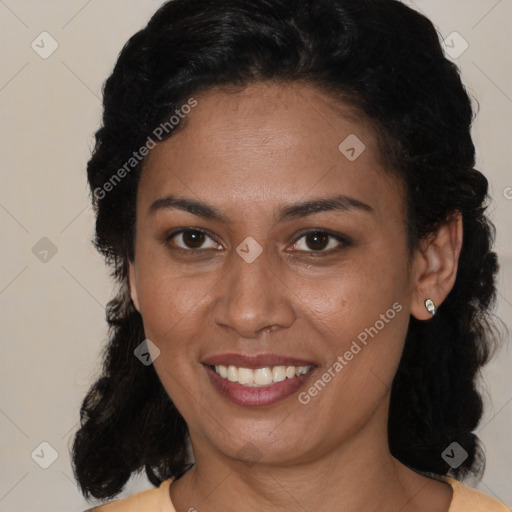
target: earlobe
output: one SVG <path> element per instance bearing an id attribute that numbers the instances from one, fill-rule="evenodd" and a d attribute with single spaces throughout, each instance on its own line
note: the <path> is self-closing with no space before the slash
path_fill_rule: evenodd
<path id="1" fill-rule="evenodd" d="M 429 237 L 415 255 L 415 263 L 416 273 L 410 313 L 419 320 L 428 320 L 436 313 L 438 308 L 445 299 L 452 289 L 456 279 L 459 258 L 462 246 L 463 233 L 462 216 L 457 210 L 449 220 L 441 225 L 436 232 Z"/>
<path id="2" fill-rule="evenodd" d="M 133 262 L 129 262 L 128 275 L 128 281 L 130 293 L 131 298 L 136 310 L 140 312 L 138 299 L 136 287 L 135 270 Z"/>

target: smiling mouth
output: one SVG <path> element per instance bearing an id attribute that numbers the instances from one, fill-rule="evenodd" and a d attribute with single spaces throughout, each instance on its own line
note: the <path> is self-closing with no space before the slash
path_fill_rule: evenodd
<path id="1" fill-rule="evenodd" d="M 267 387 L 286 380 L 291 379 L 305 375 L 313 369 L 313 365 L 301 366 L 281 366 L 265 367 L 254 369 L 234 366 L 216 365 L 208 365 L 217 375 L 230 382 L 239 384 L 246 387 Z"/>

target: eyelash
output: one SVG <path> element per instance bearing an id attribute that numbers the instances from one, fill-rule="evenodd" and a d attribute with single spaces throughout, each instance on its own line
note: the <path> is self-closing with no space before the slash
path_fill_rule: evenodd
<path id="1" fill-rule="evenodd" d="M 299 233 L 292 245 L 296 245 L 300 240 L 309 234 L 316 234 L 327 235 L 329 238 L 339 242 L 340 246 L 327 251 L 323 250 L 316 251 L 312 250 L 306 251 L 300 250 L 296 252 L 308 254 L 314 257 L 323 256 L 327 256 L 339 251 L 343 248 L 352 246 L 352 241 L 346 236 L 324 229 L 309 229 Z M 181 234 L 188 233 L 201 233 L 205 235 L 215 242 L 215 239 L 208 231 L 201 228 L 185 228 L 175 231 L 174 231 L 165 237 L 165 242 L 167 246 L 172 239 Z M 193 253 L 199 253 L 209 250 L 216 250 L 211 248 L 205 249 L 195 249 L 191 248 L 185 249 L 181 247 L 171 247 L 172 250 L 190 255 Z M 328 243 L 329 246 L 330 239 Z"/>

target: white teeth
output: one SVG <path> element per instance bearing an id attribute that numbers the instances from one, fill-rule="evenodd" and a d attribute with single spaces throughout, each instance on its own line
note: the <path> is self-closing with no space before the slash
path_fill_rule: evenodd
<path id="1" fill-rule="evenodd" d="M 290 379 L 308 373 L 312 366 L 302 366 L 298 367 L 292 366 L 283 366 L 267 367 L 254 369 L 233 366 L 215 365 L 215 372 L 224 378 L 232 382 L 236 382 L 242 385 L 250 387 L 260 387 L 267 386 L 273 383 L 281 382 L 288 378 Z"/>
<path id="2" fill-rule="evenodd" d="M 239 368 L 238 371 L 238 382 L 241 384 L 250 384 L 254 382 L 254 371 L 251 369 L 243 368 Z"/>
<path id="3" fill-rule="evenodd" d="M 272 369 L 268 367 L 264 367 L 266 368 L 261 368 L 254 370 L 254 384 L 264 386 L 271 384 L 273 379 L 272 376 Z M 243 369 L 240 368 L 239 371 Z"/>
<path id="4" fill-rule="evenodd" d="M 286 378 L 286 367 L 284 366 L 275 366 L 277 367 L 273 367 L 272 374 L 274 383 L 275 382 L 280 382 L 285 380 Z"/>
<path id="5" fill-rule="evenodd" d="M 227 379 L 232 382 L 237 382 L 238 380 L 238 371 L 237 367 L 230 365 L 227 369 Z"/>

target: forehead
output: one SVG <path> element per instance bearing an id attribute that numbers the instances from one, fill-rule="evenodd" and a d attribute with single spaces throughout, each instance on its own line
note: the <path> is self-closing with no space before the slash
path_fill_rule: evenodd
<path id="1" fill-rule="evenodd" d="M 247 204 L 282 204 L 284 199 L 307 199 L 307 195 L 317 196 L 328 191 L 364 196 L 366 203 L 370 200 L 378 203 L 386 186 L 396 196 L 396 179 L 382 169 L 377 140 L 369 124 L 362 119 L 358 120 L 354 109 L 309 86 L 294 84 L 290 85 L 258 83 L 236 92 L 219 89 L 213 89 L 196 96 L 197 105 L 185 116 L 183 128 L 151 150 L 146 160 L 140 184 L 142 200 L 146 204 L 162 195 L 178 190 L 214 203 L 223 203 L 228 209 L 235 199 Z"/>

